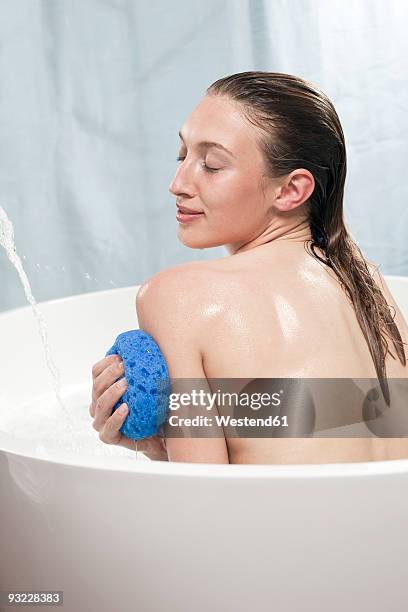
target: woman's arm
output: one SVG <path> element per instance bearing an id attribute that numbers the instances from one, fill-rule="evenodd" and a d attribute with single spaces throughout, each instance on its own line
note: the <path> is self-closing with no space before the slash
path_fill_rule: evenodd
<path id="1" fill-rule="evenodd" d="M 139 327 L 151 335 L 158 344 L 166 360 L 171 380 L 178 379 L 188 388 L 188 379 L 194 379 L 204 392 L 211 393 L 204 371 L 199 336 L 202 305 L 200 298 L 200 275 L 197 275 L 197 268 L 192 268 L 188 264 L 159 272 L 140 287 L 136 299 L 136 307 Z M 169 435 L 166 439 L 168 461 L 175 461 L 209 463 L 229 463 L 227 446 L 225 437 L 173 437 Z M 215 410 L 209 411 L 194 407 L 182 410 L 190 416 L 198 413 L 214 418 Z"/>

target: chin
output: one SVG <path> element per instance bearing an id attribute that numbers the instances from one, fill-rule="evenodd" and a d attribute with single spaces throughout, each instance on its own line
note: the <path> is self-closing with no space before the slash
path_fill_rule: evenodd
<path id="1" fill-rule="evenodd" d="M 189 248 L 196 249 L 200 249 L 209 248 L 214 245 L 212 245 L 208 240 L 198 238 L 182 236 L 179 236 L 179 241 L 185 246 Z"/>
<path id="2" fill-rule="evenodd" d="M 185 232 L 181 230 L 178 233 L 178 238 L 180 242 L 184 245 L 189 248 L 198 249 L 210 248 L 219 246 L 223 246 L 226 242 L 222 239 L 215 239 L 214 237 L 199 235 L 199 233 L 195 234 L 192 232 Z"/>

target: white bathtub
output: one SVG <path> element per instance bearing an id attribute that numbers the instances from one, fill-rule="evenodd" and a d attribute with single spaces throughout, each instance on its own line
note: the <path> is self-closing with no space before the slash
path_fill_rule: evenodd
<path id="1" fill-rule="evenodd" d="M 124 612 L 136 610 L 143 612 L 246 612 L 250 611 L 299 612 L 319 609 L 335 612 L 404 612 L 407 606 L 408 560 L 408 460 L 352 464 L 268 466 L 208 465 L 136 461 L 132 452 L 114 447 L 117 455 L 76 454 L 59 447 L 58 434 L 54 446 L 40 438 L 46 414 L 43 407 L 52 388 L 34 318 L 29 307 L 1 313 L 0 460 L 1 505 L 0 530 L 0 590 L 64 591 L 64 610 L 71 612 Z M 119 332 L 137 327 L 134 305 L 135 287 L 71 297 L 41 304 L 66 394 L 83 398 L 83 434 L 95 437 L 95 446 L 104 454 L 112 449 L 99 441 L 88 414 L 91 385 L 90 366 L 104 355 Z M 23 414 L 38 419 L 38 438 L 16 436 L 10 420 L 10 404 L 19 420 Z M 408 317 L 408 278 L 387 277 L 390 288 Z"/>

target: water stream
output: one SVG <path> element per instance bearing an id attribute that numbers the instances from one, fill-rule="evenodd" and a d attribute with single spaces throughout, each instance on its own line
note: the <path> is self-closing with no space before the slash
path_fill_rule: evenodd
<path id="1" fill-rule="evenodd" d="M 51 354 L 48 340 L 47 327 L 36 301 L 33 296 L 28 278 L 25 272 L 20 258 L 16 251 L 13 226 L 4 209 L 0 205 L 0 245 L 4 248 L 9 259 L 16 269 L 22 284 L 27 299 L 32 308 L 33 313 L 37 321 L 42 342 L 44 348 L 46 363 L 52 378 L 55 395 L 61 408 L 71 435 L 74 431 L 68 411 L 61 397 L 61 391 L 60 374 Z"/>

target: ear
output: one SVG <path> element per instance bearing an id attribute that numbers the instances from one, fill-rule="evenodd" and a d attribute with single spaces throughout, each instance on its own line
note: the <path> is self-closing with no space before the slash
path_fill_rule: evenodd
<path id="1" fill-rule="evenodd" d="M 275 199 L 274 206 L 281 211 L 289 211 L 296 208 L 308 200 L 314 191 L 315 183 L 313 175 L 307 169 L 297 169 L 286 177 L 285 181 L 277 190 L 277 195 Z"/>

